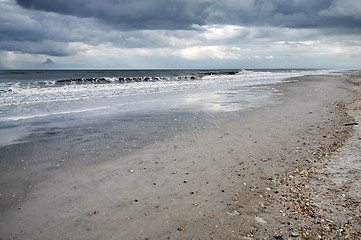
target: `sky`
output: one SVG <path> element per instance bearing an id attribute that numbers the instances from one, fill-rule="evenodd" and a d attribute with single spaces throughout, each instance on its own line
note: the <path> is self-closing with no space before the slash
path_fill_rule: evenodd
<path id="1" fill-rule="evenodd" d="M 361 69 L 361 0 L 100 0 L 0 0 L 0 69 L 86 69 L 90 68 L 123 69 L 138 69 L 219 68 L 233 69 L 268 68 L 336 68 Z"/>

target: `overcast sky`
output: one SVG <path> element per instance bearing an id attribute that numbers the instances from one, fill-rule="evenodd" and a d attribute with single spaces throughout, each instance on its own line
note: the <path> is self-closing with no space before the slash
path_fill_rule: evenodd
<path id="1" fill-rule="evenodd" d="M 0 69 L 87 68 L 314 68 L 361 68 L 361 0 L 100 0 L 0 0 Z"/>

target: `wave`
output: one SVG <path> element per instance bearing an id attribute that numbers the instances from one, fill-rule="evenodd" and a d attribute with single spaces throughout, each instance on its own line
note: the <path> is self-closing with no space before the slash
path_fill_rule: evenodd
<path id="1" fill-rule="evenodd" d="M 193 80 L 200 79 L 205 76 L 214 75 L 220 75 L 220 73 L 218 72 L 206 72 L 202 73 L 202 72 L 197 75 L 185 76 L 163 77 L 148 77 L 150 76 L 142 77 L 112 77 L 90 78 L 84 78 L 68 79 L 58 80 L 54 82 L 57 84 L 84 84 L 91 83 L 95 84 L 102 83 L 122 83 L 145 82 L 167 81 L 182 80 Z M 222 75 L 235 75 L 240 72 L 236 71 L 232 71 L 228 72 L 222 72 Z"/>
<path id="2" fill-rule="evenodd" d="M 86 78 L 68 79 L 58 80 L 54 82 L 57 84 L 87 84 L 91 83 L 95 84 L 108 83 L 122 83 L 143 82 L 151 82 L 170 80 L 169 78 L 153 77 L 106 77 L 102 77 L 100 78 Z M 197 79 L 194 77 L 184 77 L 184 79 Z"/>
<path id="3" fill-rule="evenodd" d="M 127 77 L 119 76 L 97 77 L 65 78 L 61 80 L 8 81 L 6 82 L 0 82 L 0 95 L 1 99 L 0 106 L 24 104 L 38 102 L 62 101 L 91 98 L 104 98 L 123 95 L 132 95 L 179 91 L 196 89 L 215 88 L 234 88 L 265 85 L 278 83 L 288 78 L 306 75 L 310 75 L 330 73 L 330 71 L 325 72 L 315 71 L 294 71 L 290 70 L 274 71 L 259 71 L 243 70 L 231 71 L 219 70 L 211 71 L 207 70 L 203 71 L 194 71 L 189 74 L 165 74 L 161 71 L 157 72 L 158 75 L 152 76 L 134 76 Z"/>
<path id="4" fill-rule="evenodd" d="M 186 80 L 195 80 L 200 79 L 205 76 L 222 75 L 235 75 L 239 73 L 239 71 L 200 71 L 195 74 L 180 76 L 169 76 L 165 77 L 157 76 L 151 76 L 119 77 L 101 77 L 95 78 L 97 77 L 83 78 L 75 78 L 56 80 L 54 83 L 58 85 L 67 84 L 93 84 L 116 83 L 122 83 L 145 82 L 169 81 Z"/>
<path id="5" fill-rule="evenodd" d="M 0 93 L 3 93 L 12 92 L 12 89 L 0 89 Z"/>
<path id="6" fill-rule="evenodd" d="M 59 115 L 73 113 L 79 113 L 95 111 L 105 109 L 110 107 L 108 106 L 104 107 L 90 108 L 89 109 L 75 110 L 64 111 L 54 112 L 39 114 L 29 115 L 17 116 L 5 117 L 1 119 L 0 120 L 1 121 L 16 120 L 14 121 L 21 120 L 30 119 L 40 117 L 44 117 L 54 115 Z"/>

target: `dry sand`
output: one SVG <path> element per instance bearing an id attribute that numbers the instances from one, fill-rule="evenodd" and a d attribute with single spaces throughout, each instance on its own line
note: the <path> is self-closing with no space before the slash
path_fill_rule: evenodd
<path id="1" fill-rule="evenodd" d="M 48 180 L 36 183 L 23 198 L 14 197 L 13 202 L 4 196 L 0 196 L 7 207 L 0 209 L 0 239 L 239 239 L 360 239 L 360 143 L 361 131 L 359 126 L 352 124 L 360 122 L 360 72 L 352 72 L 353 76 L 320 76 L 304 77 L 298 82 L 278 85 L 283 94 L 283 103 L 249 111 L 246 115 L 215 128 L 197 132 L 189 132 L 161 143 L 148 146 L 130 155 L 123 157 L 121 166 L 117 160 L 64 172 L 60 169 Z"/>

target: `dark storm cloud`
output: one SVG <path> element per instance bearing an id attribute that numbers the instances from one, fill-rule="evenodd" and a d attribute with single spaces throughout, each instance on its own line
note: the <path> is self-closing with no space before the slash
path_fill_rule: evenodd
<path id="1" fill-rule="evenodd" d="M 86 19 L 69 16 L 64 16 L 52 13 L 30 10 L 21 8 L 11 0 L 0 2 L 0 50 L 6 51 L 23 52 L 33 54 L 42 54 L 56 56 L 68 56 L 76 54 L 75 49 L 69 46 L 69 42 L 85 42 L 92 43 L 98 41 L 97 37 L 98 32 L 89 31 L 89 26 L 95 29 L 99 28 L 94 19 Z"/>
<path id="2" fill-rule="evenodd" d="M 356 0 L 344 0 L 347 6 L 340 1 L 336 0 L 229 0 L 185 0 L 181 1 L 173 0 L 123 0 L 119 1 L 111 0 L 63 0 L 59 1 L 37 0 L 17 0 L 17 3 L 25 8 L 57 13 L 59 14 L 75 16 L 83 18 L 95 18 L 102 22 L 124 30 L 135 29 L 190 29 L 192 25 L 221 24 L 246 25 L 262 25 L 281 26 L 293 28 L 354 27 L 360 27 L 361 21 L 360 12 L 353 14 L 332 14 L 335 13 L 345 12 L 344 6 L 350 9 L 360 8 L 361 2 Z"/>
<path id="3" fill-rule="evenodd" d="M 46 40 L 44 41 L 0 41 L 0 49 L 3 50 L 8 51 L 23 52 L 33 54 L 43 54 L 53 56 L 69 56 L 73 55 L 75 51 L 69 47 L 67 43 Z"/>
<path id="4" fill-rule="evenodd" d="M 85 18 L 96 18 L 102 22 L 116 26 L 123 29 L 182 29 L 187 28 L 193 24 L 197 24 L 201 25 L 205 24 L 206 13 L 204 11 L 208 4 L 206 1 L 197 1 L 187 0 L 183 1 L 153 0 L 139 0 L 135 1 L 127 0 L 120 1 L 108 0 L 101 1 L 95 0 L 80 0 L 76 1 L 70 0 L 55 1 L 39 0 L 17 0 L 17 3 L 25 8 L 51 12 Z"/>
<path id="5" fill-rule="evenodd" d="M 243 40 L 247 43 L 253 43 L 261 39 L 266 39 L 270 41 L 284 40 L 280 30 L 289 30 L 291 42 L 295 39 L 315 39 L 322 35 L 359 35 L 361 31 L 361 0 L 355 0 L 101 0 L 0 0 L 0 51 L 16 52 L 54 56 L 71 56 L 87 52 L 88 48 L 103 45 L 115 48 L 168 48 L 175 49 L 185 47 L 215 45 L 219 46 L 236 44 Z M 205 36 L 215 23 L 218 28 L 224 30 L 224 25 L 240 26 L 240 29 L 221 34 L 219 38 Z M 294 29 L 303 31 L 301 35 L 295 33 Z M 258 27 L 257 31 L 247 27 Z"/>

